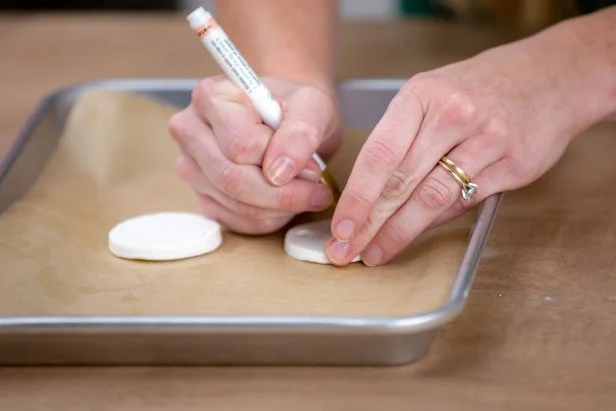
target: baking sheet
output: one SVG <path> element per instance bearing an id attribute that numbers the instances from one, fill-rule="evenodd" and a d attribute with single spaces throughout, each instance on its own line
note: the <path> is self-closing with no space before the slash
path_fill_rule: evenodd
<path id="1" fill-rule="evenodd" d="M 473 211 L 449 224 L 425 234 L 389 265 L 375 269 L 356 264 L 343 268 L 305 263 L 288 258 L 282 249 L 283 231 L 270 236 L 248 237 L 226 232 L 224 245 L 215 253 L 183 261 L 156 263 L 119 260 L 107 251 L 107 231 L 120 220 L 137 214 L 165 210 L 198 211 L 193 192 L 176 177 L 173 167 L 178 150 L 168 134 L 167 119 L 177 109 L 137 95 L 119 91 L 91 90 L 81 95 L 75 105 L 58 148 L 30 192 L 0 216 L 0 316 L 41 315 L 335 315 L 384 316 L 407 315 L 434 310 L 444 303 L 468 242 L 469 229 L 476 215 Z M 341 154 L 335 157 L 329 167 L 343 186 L 368 131 L 347 133 Z"/>

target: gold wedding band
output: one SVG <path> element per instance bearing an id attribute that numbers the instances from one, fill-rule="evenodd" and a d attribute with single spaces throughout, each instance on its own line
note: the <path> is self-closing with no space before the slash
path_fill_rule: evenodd
<path id="1" fill-rule="evenodd" d="M 446 166 L 455 171 L 455 173 L 459 175 L 465 183 L 470 183 L 471 179 L 469 175 L 446 156 L 442 156 L 441 160 Z"/>
<path id="2" fill-rule="evenodd" d="M 443 156 L 438 164 L 442 167 L 460 184 L 462 193 L 462 197 L 466 200 L 470 200 L 477 192 L 479 187 L 471 181 L 471 177 L 462 169 L 458 166 L 455 163 L 445 156 Z"/>

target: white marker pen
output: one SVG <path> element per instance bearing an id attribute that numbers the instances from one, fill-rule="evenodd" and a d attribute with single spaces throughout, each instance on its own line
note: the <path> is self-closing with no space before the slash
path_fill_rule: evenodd
<path id="1" fill-rule="evenodd" d="M 247 94 L 264 123 L 274 130 L 278 129 L 281 119 L 281 107 L 255 73 L 210 13 L 200 7 L 187 16 L 187 20 L 192 30 L 196 33 L 198 38 L 232 82 Z M 327 169 L 325 162 L 315 152 L 312 157 L 319 166 L 322 172 L 321 181 L 331 189 L 334 196 L 334 205 L 337 201 L 340 194 L 336 182 Z"/>

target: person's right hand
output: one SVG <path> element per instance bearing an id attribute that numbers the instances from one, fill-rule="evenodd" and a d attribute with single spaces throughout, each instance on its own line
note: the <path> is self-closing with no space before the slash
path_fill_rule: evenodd
<path id="1" fill-rule="evenodd" d="M 320 169 L 311 157 L 317 151 L 326 159 L 340 147 L 339 118 L 336 105 L 331 96 L 317 88 L 277 79 L 262 80 L 282 106 L 282 120 L 276 132 L 263 124 L 248 98 L 243 92 L 223 76 L 205 78 L 194 90 L 189 106 L 172 117 L 169 122 L 170 133 L 182 151 L 177 161 L 177 171 L 181 178 L 188 183 L 197 194 L 203 214 L 218 221 L 232 231 L 247 234 L 268 234 L 281 228 L 301 212 L 326 210 L 333 200 L 329 189 L 319 182 Z"/>

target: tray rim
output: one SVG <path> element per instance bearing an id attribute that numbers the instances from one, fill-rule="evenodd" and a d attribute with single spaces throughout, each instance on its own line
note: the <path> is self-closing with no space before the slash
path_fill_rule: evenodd
<path id="1" fill-rule="evenodd" d="M 134 333 L 170 333 L 185 332 L 206 334 L 245 333 L 263 332 L 272 333 L 286 333 L 290 330 L 304 334 L 336 333 L 403 335 L 432 331 L 453 320 L 463 311 L 504 193 L 496 193 L 485 199 L 479 206 L 480 210 L 468 241 L 467 246 L 445 301 L 436 309 L 405 316 L 323 316 L 279 315 L 275 316 L 225 315 L 207 316 L 203 315 L 143 316 L 130 315 L 104 316 L 73 315 L 63 316 L 0 316 L 0 334 L 65 333 Z M 71 96 L 92 88 L 121 90 L 137 92 L 151 92 L 154 85 L 157 91 L 183 91 L 177 88 L 191 88 L 201 79 L 186 77 L 118 77 L 76 83 L 56 89 L 42 98 L 35 106 L 5 156 L 0 159 L 0 183 L 10 171 L 42 117 L 58 98 Z M 366 91 L 394 91 L 400 88 L 406 80 L 402 78 L 363 78 L 338 79 L 338 87 Z"/>

